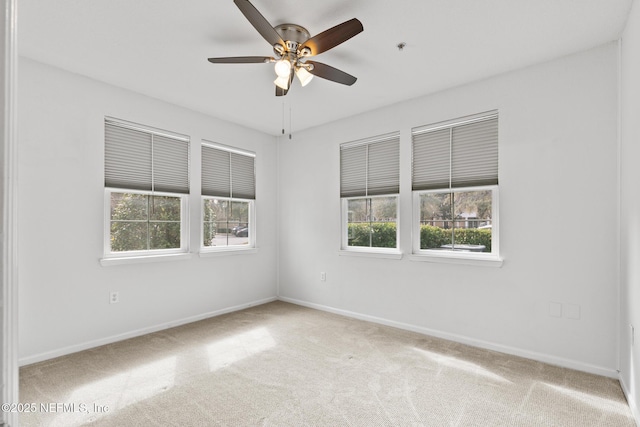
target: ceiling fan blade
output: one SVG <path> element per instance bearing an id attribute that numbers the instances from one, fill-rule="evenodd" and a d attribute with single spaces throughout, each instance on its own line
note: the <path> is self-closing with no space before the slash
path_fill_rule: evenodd
<path id="1" fill-rule="evenodd" d="M 266 63 L 270 62 L 275 59 L 271 57 L 253 56 L 245 56 L 243 57 L 228 57 L 208 58 L 208 61 L 212 63 L 224 63 L 228 64 L 249 63 Z"/>
<path id="2" fill-rule="evenodd" d="M 314 66 L 308 72 L 318 77 L 322 78 L 346 85 L 352 85 L 356 82 L 357 78 L 349 74 L 338 69 L 325 64 L 313 61 L 307 61 L 305 62 Z"/>
<path id="3" fill-rule="evenodd" d="M 284 42 L 281 37 L 273 27 L 255 7 L 247 0 L 234 0 L 234 2 L 247 19 L 262 36 L 267 41 L 273 46 L 277 44 L 284 46 Z"/>
<path id="4" fill-rule="evenodd" d="M 358 19 L 354 18 L 350 20 L 329 29 L 307 40 L 302 46 L 302 48 L 308 47 L 312 52 L 309 56 L 317 55 L 330 49 L 346 41 L 363 31 L 363 25 Z"/>

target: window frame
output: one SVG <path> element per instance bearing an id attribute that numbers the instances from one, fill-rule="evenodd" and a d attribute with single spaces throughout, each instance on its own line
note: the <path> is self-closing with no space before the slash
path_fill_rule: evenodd
<path id="1" fill-rule="evenodd" d="M 400 156 L 401 147 L 400 130 L 343 143 L 339 145 L 340 167 L 339 177 L 340 181 L 341 219 L 340 255 L 374 256 L 388 258 L 401 258 L 400 241 Z M 379 198 L 389 198 L 394 197 L 396 201 L 396 248 L 382 248 L 366 246 L 348 246 L 348 204 L 350 200 L 365 200 Z M 395 179 L 384 173 L 380 174 L 379 169 L 370 169 L 372 161 L 380 161 L 380 154 L 374 155 L 370 153 L 371 147 L 377 147 L 382 143 L 397 145 L 397 168 L 398 175 Z M 360 170 L 362 182 L 357 182 L 354 190 L 353 170 L 347 175 L 348 191 L 344 190 L 343 173 L 350 169 L 343 170 L 343 150 L 349 150 L 365 146 L 364 169 Z M 382 192 L 383 189 L 390 189 L 394 187 L 398 192 L 390 193 Z M 376 184 L 370 187 L 370 179 Z M 348 166 L 353 167 L 352 162 L 347 162 Z M 391 165 L 385 162 L 383 166 L 387 167 Z M 373 174 L 369 173 L 372 170 L 377 170 Z M 357 195 L 348 193 L 362 193 Z M 383 150 L 388 149 L 383 146 Z M 385 169 L 380 169 L 385 173 Z"/>
<path id="2" fill-rule="evenodd" d="M 208 254 L 224 252 L 253 252 L 256 248 L 255 212 L 255 199 L 246 199 L 229 197 L 209 196 L 202 195 L 201 198 L 200 245 L 200 254 Z M 211 246 L 204 246 L 204 209 L 206 200 L 215 200 L 225 200 L 229 202 L 239 202 L 248 203 L 248 243 L 241 245 Z"/>
<path id="3" fill-rule="evenodd" d="M 429 261 L 459 263 L 501 267 L 502 263 L 499 245 L 499 153 L 496 151 L 496 168 L 495 183 L 489 183 L 463 186 L 459 187 L 452 185 L 453 173 L 453 157 L 454 149 L 452 145 L 455 141 L 450 139 L 448 167 L 449 171 L 449 185 L 438 188 L 412 190 L 412 222 L 411 229 L 412 251 L 410 259 L 420 261 Z M 421 194 L 438 193 L 453 193 L 492 190 L 492 252 L 470 252 L 441 249 L 420 249 L 420 219 L 420 198 Z M 415 154 L 414 137 L 421 134 L 448 129 L 452 132 L 457 128 L 467 125 L 495 119 L 499 130 L 499 110 L 494 110 L 418 127 L 411 129 L 411 145 L 412 189 L 415 185 L 414 179 L 415 173 Z M 499 150 L 500 143 L 498 134 L 496 149 Z M 449 133 L 451 139 L 453 133 Z"/>
<path id="4" fill-rule="evenodd" d="M 444 258 L 450 258 L 456 260 L 469 260 L 486 261 L 489 263 L 501 263 L 499 244 L 499 211 L 498 207 L 499 199 L 499 185 L 488 185 L 486 186 L 480 186 L 453 188 L 426 190 L 417 190 L 412 192 L 413 215 L 412 222 L 412 253 L 415 260 L 420 260 L 416 257 L 433 258 L 435 260 L 440 260 Z M 492 225 L 491 252 L 469 252 L 441 249 L 420 249 L 420 231 L 420 208 L 421 210 L 420 196 L 424 194 L 441 193 L 450 193 L 471 192 L 474 191 L 492 191 L 492 214 L 491 223 Z"/>
<path id="5" fill-rule="evenodd" d="M 170 131 L 120 119 L 109 116 L 104 116 L 104 140 L 103 138 L 105 160 L 104 173 L 104 208 L 103 231 L 103 256 L 100 260 L 101 266 L 106 266 L 127 263 L 150 262 L 185 259 L 190 257 L 190 218 L 189 213 L 191 185 L 190 177 L 191 171 L 191 140 L 189 136 Z M 111 250 L 111 193 L 138 194 L 150 196 L 173 197 L 180 199 L 180 248 L 162 249 L 155 249 L 115 252 Z M 127 186 L 125 181 L 122 185 L 107 185 L 108 174 L 106 162 L 108 157 L 108 144 L 107 130 L 109 126 L 120 128 L 149 135 L 151 139 L 151 181 L 149 189 L 138 189 Z M 186 164 L 184 169 L 179 168 L 175 170 L 183 171 L 186 184 L 182 191 L 155 190 L 155 172 L 154 141 L 156 137 L 167 139 L 175 140 L 175 144 L 184 142 L 186 151 Z M 159 157 L 159 165 L 166 166 L 163 158 Z M 129 185 L 138 185 L 134 178 Z M 164 174 L 160 172 L 159 178 L 166 178 Z M 162 140 L 158 143 L 163 144 Z"/>
<path id="6" fill-rule="evenodd" d="M 233 197 L 233 186 L 230 190 L 230 196 L 215 196 L 202 194 L 202 187 L 200 197 L 200 245 L 199 256 L 204 257 L 229 254 L 240 254 L 255 253 L 257 250 L 256 202 L 257 178 L 256 168 L 257 158 L 257 154 L 254 152 L 223 144 L 202 139 L 200 144 L 201 158 L 203 157 L 203 148 L 207 148 L 225 151 L 229 153 L 253 158 L 253 183 L 254 199 L 238 197 Z M 230 202 L 249 202 L 248 227 L 248 244 L 244 245 L 212 246 L 204 246 L 204 210 L 205 200 L 213 200 L 211 199 L 226 200 Z M 204 172 L 203 166 L 201 164 L 200 179 L 202 179 Z"/>
<path id="7" fill-rule="evenodd" d="M 104 190 L 104 205 L 105 209 L 104 216 L 104 246 L 103 251 L 105 260 L 118 259 L 131 259 L 143 257 L 156 257 L 166 255 L 170 255 L 185 254 L 189 253 L 189 209 L 189 194 L 160 192 L 140 190 L 132 190 L 120 188 L 106 187 Z M 160 249 L 152 249 L 131 251 L 113 252 L 111 249 L 111 193 L 132 194 L 136 194 L 149 196 L 172 197 L 180 199 L 180 248 Z"/>
<path id="8" fill-rule="evenodd" d="M 388 194 L 386 195 L 358 196 L 341 198 L 341 251 L 346 252 L 384 254 L 401 254 L 400 249 L 400 219 L 399 215 L 400 209 L 400 199 L 399 194 Z M 348 226 L 349 222 L 348 211 L 348 203 L 352 200 L 362 200 L 375 199 L 377 198 L 395 198 L 396 202 L 396 246 L 393 248 L 387 248 L 367 246 L 349 246 L 348 243 L 349 238 L 348 233 Z"/>

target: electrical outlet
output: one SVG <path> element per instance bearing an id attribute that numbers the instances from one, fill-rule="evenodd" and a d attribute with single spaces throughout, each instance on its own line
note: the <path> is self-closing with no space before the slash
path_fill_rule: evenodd
<path id="1" fill-rule="evenodd" d="M 323 282 L 327 281 L 326 280 L 326 272 L 320 272 L 320 280 Z"/>
<path id="2" fill-rule="evenodd" d="M 110 293 L 110 301 L 109 299 L 110 304 L 114 304 L 119 302 L 119 292 L 114 291 Z"/>

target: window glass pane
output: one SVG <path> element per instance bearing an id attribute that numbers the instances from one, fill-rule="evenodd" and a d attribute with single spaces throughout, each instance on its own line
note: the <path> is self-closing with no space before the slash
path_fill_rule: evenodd
<path id="1" fill-rule="evenodd" d="M 111 252 L 117 252 L 143 250 L 147 249 L 148 224 L 145 222 L 113 221 L 111 223 Z"/>
<path id="2" fill-rule="evenodd" d="M 111 214 L 110 235 L 111 252 L 119 252 L 141 250 L 146 250 L 148 243 L 147 239 L 148 233 L 147 225 L 148 209 L 148 199 L 146 195 L 126 193 L 116 193 L 112 192 L 111 197 L 110 210 Z"/>
<path id="3" fill-rule="evenodd" d="M 149 249 L 161 249 L 180 248 L 180 222 L 152 222 L 150 225 L 150 245 Z"/>
<path id="4" fill-rule="evenodd" d="M 181 247 L 181 197 L 155 196 L 144 194 L 123 193 L 111 192 L 110 244 L 112 252 L 141 251 L 156 249 L 176 249 Z"/>
<path id="5" fill-rule="evenodd" d="M 229 201 L 225 199 L 212 199 L 210 202 L 210 211 L 209 213 L 211 220 L 212 227 L 209 229 L 214 233 L 209 246 L 226 246 L 228 243 L 228 233 L 227 218 Z"/>
<path id="6" fill-rule="evenodd" d="M 452 225 L 451 193 L 425 193 L 420 195 L 420 249 L 440 249 L 444 245 L 451 244 L 452 240 Z"/>
<path id="7" fill-rule="evenodd" d="M 352 199 L 347 201 L 347 227 L 348 231 L 347 242 L 348 246 L 355 247 L 364 247 L 397 248 L 397 229 L 396 225 L 397 207 L 397 197 L 381 197 L 379 198 L 370 198 Z"/>
<path id="8" fill-rule="evenodd" d="M 214 203 L 214 200 L 210 199 L 204 199 L 203 208 L 203 244 L 205 247 L 209 246 L 213 246 L 216 233 L 217 203 Z"/>
<path id="9" fill-rule="evenodd" d="M 249 202 L 232 201 L 229 219 L 230 234 L 232 235 L 229 239 L 229 245 L 247 245 L 249 242 Z"/>
<path id="10" fill-rule="evenodd" d="M 347 201 L 347 216 L 348 238 L 348 246 L 369 247 L 370 245 L 370 230 L 368 212 L 368 199 L 353 199 Z"/>
<path id="11" fill-rule="evenodd" d="M 475 252 L 491 252 L 492 216 L 492 193 L 489 189 L 483 191 L 455 192 L 453 194 L 454 216 L 455 214 L 454 225 L 455 230 L 453 241 L 453 250 Z"/>
<path id="12" fill-rule="evenodd" d="M 396 218 L 397 212 L 397 197 L 383 197 L 370 199 L 372 217 L 371 228 L 371 246 L 383 248 L 396 248 L 397 244 Z"/>
<path id="13" fill-rule="evenodd" d="M 249 225 L 250 203 L 248 202 L 231 200 L 227 199 L 215 198 L 217 199 L 205 199 L 204 204 L 203 243 L 205 247 L 247 245 L 249 244 Z"/>
<path id="14" fill-rule="evenodd" d="M 492 191 L 488 190 L 446 193 L 425 193 L 420 195 L 420 249 L 436 249 L 472 252 L 491 252 L 492 218 Z"/>
<path id="15" fill-rule="evenodd" d="M 148 217 L 148 196 L 143 194 L 119 193 L 111 192 L 111 220 L 141 220 L 145 221 Z"/>
<path id="16" fill-rule="evenodd" d="M 175 221 L 179 223 L 181 218 L 181 201 L 178 197 L 158 196 L 149 196 L 150 200 L 150 220 L 167 221 Z"/>

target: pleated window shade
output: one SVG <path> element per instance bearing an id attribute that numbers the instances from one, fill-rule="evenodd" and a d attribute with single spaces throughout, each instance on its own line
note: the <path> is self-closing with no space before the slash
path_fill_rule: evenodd
<path id="1" fill-rule="evenodd" d="M 112 188 L 189 194 L 189 143 L 187 139 L 175 138 L 106 121 L 105 126 L 105 186 Z"/>
<path id="2" fill-rule="evenodd" d="M 494 114 L 489 116 L 475 119 L 430 130 L 420 130 L 412 132 L 413 147 L 412 186 L 413 190 L 426 190 L 494 185 L 498 184 L 498 116 Z"/>
<path id="3" fill-rule="evenodd" d="M 340 172 L 341 182 L 340 193 L 341 197 L 352 197 L 394 194 L 399 194 L 399 133 L 394 133 L 367 141 L 354 142 L 341 145 L 340 156 Z"/>
<path id="4" fill-rule="evenodd" d="M 208 145 L 202 145 L 202 194 L 208 196 L 247 199 L 255 199 L 255 156 L 247 154 L 240 154 L 235 152 L 213 147 Z"/>

